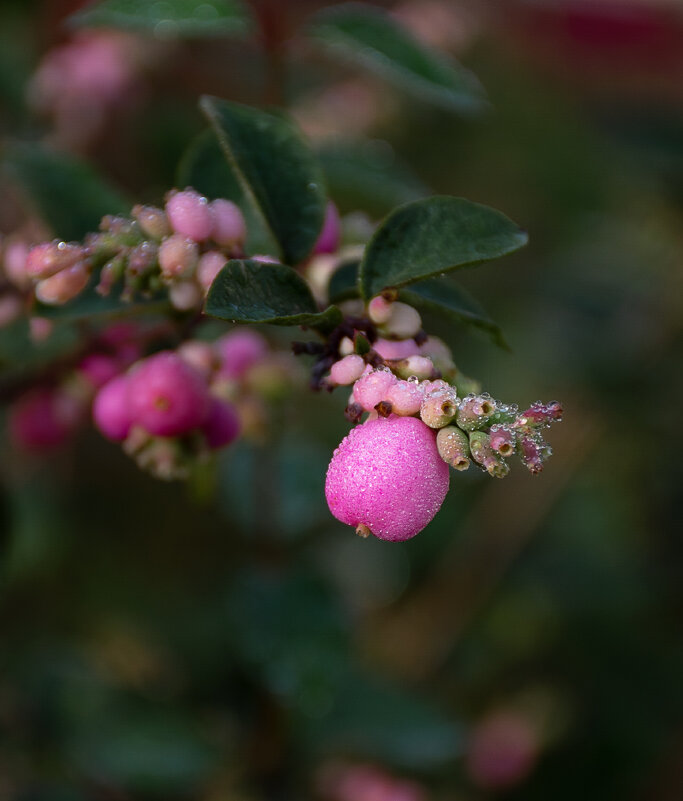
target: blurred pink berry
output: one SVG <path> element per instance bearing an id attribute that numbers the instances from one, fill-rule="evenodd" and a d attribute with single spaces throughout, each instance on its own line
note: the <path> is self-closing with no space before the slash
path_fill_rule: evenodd
<path id="1" fill-rule="evenodd" d="M 397 382 L 396 376 L 388 369 L 379 368 L 366 373 L 360 378 L 356 382 L 353 389 L 353 396 L 355 401 L 366 411 L 372 411 L 378 403 L 386 399 L 387 394 L 390 387 Z"/>
<path id="2" fill-rule="evenodd" d="M 198 308 L 202 302 L 203 294 L 199 285 L 193 281 L 180 281 L 172 284 L 169 290 L 169 298 L 172 306 L 179 311 L 186 311 Z"/>
<path id="3" fill-rule="evenodd" d="M 60 305 L 68 302 L 78 295 L 87 285 L 89 278 L 89 273 L 83 261 L 70 266 L 57 273 L 39 281 L 35 289 L 36 298 L 43 303 L 49 305 Z"/>
<path id="4" fill-rule="evenodd" d="M 226 248 L 242 245 L 246 237 L 246 224 L 240 208 L 233 202 L 223 199 L 216 199 L 210 203 L 210 211 L 212 215 L 212 223 L 211 238 L 218 244 Z"/>
<path id="5" fill-rule="evenodd" d="M 374 349 L 384 360 L 398 360 L 419 354 L 420 350 L 418 346 L 413 339 L 408 339 L 395 341 L 379 338 L 373 344 Z"/>
<path id="6" fill-rule="evenodd" d="M 190 276 L 194 271 L 199 259 L 198 245 L 191 239 L 179 234 L 174 234 L 164 240 L 159 247 L 158 258 L 162 274 L 167 279 L 177 279 Z"/>
<path id="7" fill-rule="evenodd" d="M 140 425 L 151 434 L 161 436 L 172 436 L 185 433 L 201 425 L 206 418 L 209 406 L 209 399 L 207 386 L 201 374 L 181 359 L 177 354 L 168 351 L 159 353 L 139 363 L 130 373 L 128 394 L 133 422 Z"/>
<path id="8" fill-rule="evenodd" d="M 227 258 L 223 254 L 218 251 L 208 251 L 200 257 L 197 269 L 197 279 L 205 291 L 208 291 L 215 278 L 227 262 Z"/>
<path id="9" fill-rule="evenodd" d="M 395 368 L 401 377 L 408 378 L 413 376 L 419 379 L 429 379 L 434 373 L 434 366 L 432 361 L 428 357 L 417 355 L 412 355 L 403 360 L 399 361 Z"/>
<path id="10" fill-rule="evenodd" d="M 83 256 L 83 251 L 80 245 L 71 244 L 59 241 L 54 241 L 36 245 L 29 250 L 25 264 L 25 272 L 31 279 L 45 279 L 67 268 L 71 267 L 81 260 Z"/>
<path id="11" fill-rule="evenodd" d="M 332 383 L 336 385 L 348 385 L 352 384 L 361 377 L 365 369 L 365 363 L 362 357 L 356 354 L 351 354 L 344 357 L 331 366 L 330 377 Z"/>
<path id="12" fill-rule="evenodd" d="M 15 447 L 32 452 L 39 452 L 55 448 L 63 444 L 74 430 L 80 416 L 81 408 L 76 400 L 57 389 L 40 389 L 20 397 L 9 410 L 8 425 L 10 438 Z"/>
<path id="13" fill-rule="evenodd" d="M 527 777 L 536 762 L 539 746 L 537 734 L 530 722 L 520 715 L 512 712 L 497 712 L 484 719 L 475 727 L 469 745 L 466 761 L 467 771 L 474 784 L 486 789 L 501 789 L 517 784 Z"/>
<path id="14" fill-rule="evenodd" d="M 268 343 L 258 332 L 243 328 L 235 330 L 216 341 L 216 346 L 220 359 L 219 375 L 225 378 L 234 379 L 241 379 L 248 370 L 262 360 L 268 354 Z"/>
<path id="15" fill-rule="evenodd" d="M 424 396 L 424 392 L 421 386 L 417 382 L 405 380 L 399 380 L 389 388 L 385 399 L 391 404 L 393 412 L 398 415 L 405 416 L 415 415 L 419 412 Z"/>
<path id="16" fill-rule="evenodd" d="M 102 386 L 94 399 L 92 411 L 94 423 L 104 436 L 114 441 L 123 441 L 127 437 L 132 425 L 132 419 L 128 394 L 128 375 L 120 375 L 115 377 Z"/>
<path id="17" fill-rule="evenodd" d="M 327 205 L 322 229 L 318 239 L 313 249 L 313 254 L 322 254 L 335 253 L 339 247 L 341 236 L 341 229 L 339 213 L 334 203 L 328 201 Z"/>
<path id="18" fill-rule="evenodd" d="M 209 448 L 216 449 L 226 446 L 236 439 L 241 429 L 241 424 L 239 416 L 235 408 L 230 402 L 212 397 L 207 418 L 202 427 Z"/>
<path id="19" fill-rule="evenodd" d="M 212 232 L 214 221 L 207 199 L 192 189 L 171 193 L 166 203 L 165 210 L 171 226 L 176 233 L 198 242 L 208 239 Z"/>
<path id="20" fill-rule="evenodd" d="M 180 345 L 177 351 L 178 355 L 185 361 L 206 377 L 212 373 L 216 365 L 217 360 L 216 355 L 211 345 L 206 342 L 194 340 L 189 340 Z"/>
<path id="21" fill-rule="evenodd" d="M 7 326 L 19 317 L 22 312 L 24 305 L 20 296 L 15 293 L 5 293 L 0 296 L 0 328 Z"/>
<path id="22" fill-rule="evenodd" d="M 378 538 L 393 541 L 404 541 L 416 535 L 430 522 L 442 504 L 449 486 L 449 468 L 438 454 L 435 433 L 415 417 L 379 418 L 353 428 L 334 453 L 328 469 L 326 481 L 326 497 L 331 512 L 340 521 L 353 526 L 362 534 L 372 533 Z"/>
<path id="23" fill-rule="evenodd" d="M 85 356 L 78 365 L 78 371 L 94 388 L 98 389 L 117 375 L 120 371 L 120 366 L 116 358 L 106 354 L 95 353 Z"/>
<path id="24" fill-rule="evenodd" d="M 31 340 L 35 343 L 39 343 L 48 339 L 54 330 L 54 323 L 53 321 L 43 317 L 31 317 L 29 320 L 29 330 Z"/>
<path id="25" fill-rule="evenodd" d="M 26 268 L 29 249 L 28 245 L 22 241 L 9 242 L 5 249 L 3 261 L 4 272 L 10 282 L 19 289 L 26 289 L 30 284 L 30 277 L 28 276 Z"/>

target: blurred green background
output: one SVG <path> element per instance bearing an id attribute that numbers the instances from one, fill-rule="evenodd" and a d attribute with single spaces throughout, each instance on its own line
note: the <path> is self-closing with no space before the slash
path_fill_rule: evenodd
<path id="1" fill-rule="evenodd" d="M 499 208 L 530 232 L 530 245 L 518 254 L 459 276 L 502 326 L 512 352 L 495 349 L 484 337 L 434 320 L 425 326 L 450 342 L 459 366 L 496 396 L 522 403 L 558 397 L 566 417 L 549 435 L 555 454 L 539 478 L 518 469 L 503 483 L 473 473 L 454 474 L 444 508 L 424 533 L 402 545 L 358 539 L 328 514 L 323 492 L 326 464 L 346 429 L 343 397 L 300 393 L 284 402 L 278 428 L 263 443 L 238 443 L 222 457 L 214 490 L 156 482 L 93 432 L 82 434 L 72 448 L 39 461 L 21 460 L 3 444 L 0 496 L 0 798 L 25 799 L 295 799 L 320 797 L 318 774 L 331 758 L 366 763 L 420 783 L 427 798 L 472 801 L 482 798 L 677 801 L 683 791 L 683 675 L 680 495 L 682 437 L 674 412 L 683 387 L 682 342 L 683 84 L 683 11 L 674 2 L 455 2 L 427 0 L 385 4 L 426 41 L 451 52 L 480 78 L 492 108 L 477 116 L 455 116 L 354 67 L 325 62 L 299 34 L 316 2 L 277 3 L 287 45 L 271 65 L 250 39 L 145 39 L 134 90 L 108 109 L 104 123 L 85 141 L 60 129 L 54 116 L 26 102 L 31 78 L 44 55 L 69 39 L 63 21 L 78 3 L 5 1 L 0 11 L 0 133 L 5 143 L 46 137 L 87 159 L 132 199 L 159 202 L 187 145 L 205 127 L 195 101 L 202 92 L 256 104 L 279 96 L 326 157 L 330 194 L 346 215 L 350 236 L 397 204 L 427 191 L 461 196 Z M 490 788 L 472 768 L 472 748 L 484 720 L 504 712 L 531 738 L 529 765 L 506 787 Z M 22 224 L 27 212 L 9 185 L 0 196 L 0 228 L 8 234 Z M 287 346 L 286 333 L 267 330 L 270 340 Z M 514 761 L 514 738 L 498 758 Z"/>

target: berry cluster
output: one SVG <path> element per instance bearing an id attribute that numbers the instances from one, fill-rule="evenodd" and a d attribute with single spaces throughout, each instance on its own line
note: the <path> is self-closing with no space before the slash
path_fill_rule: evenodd
<path id="1" fill-rule="evenodd" d="M 394 300 L 392 292 L 372 298 L 367 307 L 367 318 L 358 318 L 353 336 L 331 337 L 337 348 L 337 358 L 321 383 L 328 387 L 353 385 L 346 416 L 357 424 L 367 412 L 365 423 L 352 430 L 335 451 L 327 473 L 326 496 L 333 515 L 365 537 L 371 533 L 382 539 L 401 541 L 414 536 L 430 522 L 442 504 L 449 485 L 448 465 L 461 472 L 473 463 L 492 476 L 502 478 L 509 473 L 507 458 L 516 454 L 531 473 L 538 474 L 552 451 L 543 438 L 543 431 L 563 416 L 559 402 L 535 403 L 522 412 L 515 404 L 505 404 L 474 387 L 473 382 L 460 376 L 445 342 L 424 334 L 419 313 L 412 307 Z M 324 352 L 324 364 L 330 363 L 330 352 Z"/>

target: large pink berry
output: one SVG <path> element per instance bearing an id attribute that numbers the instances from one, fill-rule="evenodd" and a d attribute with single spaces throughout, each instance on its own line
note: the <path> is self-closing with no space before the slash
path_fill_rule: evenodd
<path id="1" fill-rule="evenodd" d="M 173 229 L 177 233 L 198 242 L 205 240 L 211 235 L 214 221 L 207 199 L 192 189 L 171 194 L 166 204 L 165 211 Z"/>
<path id="2" fill-rule="evenodd" d="M 216 344 L 220 360 L 219 374 L 223 377 L 231 379 L 241 379 L 247 371 L 265 357 L 268 351 L 268 343 L 259 333 L 246 329 L 237 329 L 217 340 Z"/>
<path id="3" fill-rule="evenodd" d="M 391 417 L 374 419 L 352 429 L 336 450 L 328 468 L 325 492 L 330 511 L 337 519 L 366 533 L 368 528 L 377 538 L 393 541 L 404 541 L 416 535 L 430 522 L 442 504 L 449 486 L 449 469 L 437 452 L 435 433 L 415 417 Z"/>
<path id="4" fill-rule="evenodd" d="M 241 428 L 240 418 L 234 406 L 230 402 L 212 397 L 207 418 L 202 428 L 208 446 L 212 449 L 217 449 L 228 445 L 239 435 Z"/>
<path id="5" fill-rule="evenodd" d="M 211 202 L 210 209 L 212 216 L 212 227 L 211 238 L 218 244 L 225 247 L 230 247 L 241 245 L 246 237 L 246 226 L 243 214 L 238 206 L 233 202 L 223 199 L 218 199 Z"/>
<path id="6" fill-rule="evenodd" d="M 318 239 L 313 249 L 313 254 L 322 254 L 335 253 L 339 247 L 341 236 L 341 228 L 339 214 L 335 204 L 330 201 L 327 205 L 323 226 Z"/>
<path id="7" fill-rule="evenodd" d="M 171 436 L 183 434 L 201 425 L 206 418 L 209 406 L 208 386 L 200 373 L 173 352 L 161 352 L 141 362 L 130 374 L 128 394 L 133 422 L 140 425 L 151 434 L 161 436 Z"/>
<path id="8" fill-rule="evenodd" d="M 102 386 L 94 399 L 92 412 L 95 425 L 106 437 L 114 441 L 123 441 L 127 436 L 133 424 L 128 394 L 128 375 L 120 375 L 115 377 Z"/>

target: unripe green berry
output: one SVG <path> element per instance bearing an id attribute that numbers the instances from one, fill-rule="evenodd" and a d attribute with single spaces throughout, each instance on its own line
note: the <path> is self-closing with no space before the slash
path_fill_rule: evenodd
<path id="1" fill-rule="evenodd" d="M 506 476 L 509 471 L 509 467 L 499 454 L 494 451 L 491 447 L 489 434 L 479 431 L 473 431 L 469 437 L 470 449 L 473 459 L 479 464 L 486 469 L 491 476 L 498 478 L 502 478 Z"/>
<path id="2" fill-rule="evenodd" d="M 470 456 L 469 440 L 467 434 L 456 426 L 449 425 L 439 430 L 437 434 L 437 448 L 442 459 L 452 467 L 459 471 L 463 471 L 469 468 L 470 464 L 469 454 Z"/>
<path id="3" fill-rule="evenodd" d="M 458 401 L 456 393 L 453 389 L 445 389 L 443 390 L 438 390 L 425 397 L 421 405 L 420 412 L 420 416 L 423 422 L 431 428 L 442 428 L 450 424 L 457 412 L 458 408 Z"/>

